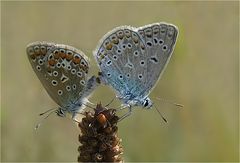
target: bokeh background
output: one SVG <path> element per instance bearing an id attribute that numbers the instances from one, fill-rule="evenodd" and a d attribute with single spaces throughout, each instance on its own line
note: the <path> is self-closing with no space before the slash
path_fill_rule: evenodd
<path id="1" fill-rule="evenodd" d="M 174 161 L 178 162 L 195 161 L 238 161 L 239 157 L 239 98 L 238 94 L 239 86 L 239 72 L 238 68 L 239 54 L 239 2 L 137 2 L 54 2 L 6 2 L 1 2 L 1 135 L 1 161 L 40 161 L 76 161 L 78 154 L 77 149 L 79 145 L 78 139 L 79 129 L 69 118 L 63 118 L 52 116 L 44 122 L 40 129 L 36 132 L 33 128 L 41 118 L 37 115 L 46 110 L 57 106 L 48 95 L 34 73 L 30 65 L 25 52 L 26 45 L 31 42 L 41 40 L 51 41 L 71 45 L 82 50 L 91 60 L 91 73 L 96 75 L 98 68 L 92 54 L 102 36 L 107 32 L 115 27 L 122 25 L 141 26 L 152 23 L 164 21 L 177 25 L 180 33 L 173 56 L 160 81 L 150 95 L 157 106 L 169 121 L 166 125 L 155 110 L 146 110 L 139 108 L 135 108 L 134 113 L 119 124 L 119 134 L 123 141 L 125 161 Z M 106 86 L 100 86 L 92 96 L 90 100 L 95 103 L 101 102 L 106 105 L 114 96 L 114 92 Z M 159 97 L 184 104 L 184 108 L 180 109 L 171 104 L 156 100 L 155 97 Z M 110 106 L 115 107 L 120 106 L 120 101 L 116 101 Z"/>

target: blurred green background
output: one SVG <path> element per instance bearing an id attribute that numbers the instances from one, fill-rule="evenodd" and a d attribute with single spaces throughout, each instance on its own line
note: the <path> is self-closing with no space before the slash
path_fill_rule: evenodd
<path id="1" fill-rule="evenodd" d="M 173 56 L 164 74 L 150 96 L 169 122 L 165 124 L 155 110 L 144 110 L 140 108 L 135 108 L 134 113 L 119 124 L 119 134 L 123 141 L 125 161 L 228 161 L 239 161 L 239 112 L 238 108 L 239 74 L 238 68 L 239 42 L 239 2 L 114 2 L 1 2 L 1 105 L 1 161 L 57 161 L 76 161 L 78 154 L 77 149 L 79 145 L 78 139 L 79 129 L 69 118 L 63 118 L 52 116 L 44 122 L 40 129 L 36 132 L 33 128 L 41 118 L 37 115 L 46 110 L 57 106 L 50 98 L 37 78 L 30 65 L 25 52 L 26 45 L 31 42 L 44 40 L 71 45 L 82 50 L 91 59 L 92 73 L 96 75 L 98 68 L 92 54 L 102 36 L 115 27 L 122 25 L 129 25 L 137 27 L 156 22 L 164 21 L 177 25 L 180 33 Z M 101 86 L 95 91 L 90 100 L 95 103 L 101 102 L 105 105 L 114 97 L 114 93 L 108 86 Z M 179 109 L 172 105 L 159 101 L 153 98 L 158 97 L 184 104 L 184 109 Z M 112 107 L 118 107 L 121 103 L 117 101 L 112 104 Z"/>

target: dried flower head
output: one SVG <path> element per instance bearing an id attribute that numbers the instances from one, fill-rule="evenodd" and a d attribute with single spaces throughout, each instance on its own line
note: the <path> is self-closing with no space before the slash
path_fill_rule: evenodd
<path id="1" fill-rule="evenodd" d="M 116 109 L 109 109 L 105 108 L 99 103 L 94 110 L 94 112 L 85 112 L 81 122 L 80 121 L 79 126 L 81 133 L 79 136 L 79 141 L 81 144 L 78 149 L 80 154 L 78 158 L 78 162 L 122 162 L 121 154 L 123 153 L 123 149 L 120 143 L 121 141 L 117 134 L 118 129 L 117 124 L 119 119 L 116 115 Z"/>

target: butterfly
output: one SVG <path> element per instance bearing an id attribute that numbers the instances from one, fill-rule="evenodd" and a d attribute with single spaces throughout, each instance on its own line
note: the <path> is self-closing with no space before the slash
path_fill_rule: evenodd
<path id="1" fill-rule="evenodd" d="M 100 82 L 96 76 L 89 77 L 89 60 L 85 54 L 79 50 L 73 47 L 66 45 L 47 42 L 35 42 L 31 43 L 27 46 L 27 55 L 33 69 L 42 84 L 52 99 L 59 105 L 58 109 L 54 110 L 58 116 L 63 117 L 68 113 L 72 114 L 73 120 L 80 109 L 82 107 L 83 103 Z"/>
<path id="2" fill-rule="evenodd" d="M 118 98 L 122 101 L 124 105 L 129 107 L 131 114 L 131 106 L 141 106 L 144 108 L 150 108 L 154 105 L 149 96 L 150 92 L 154 87 L 159 79 L 169 61 L 175 46 L 178 34 L 178 28 L 172 24 L 164 23 L 156 23 L 137 28 L 128 26 L 120 26 L 107 33 L 100 41 L 96 49 L 93 54 L 100 69 L 100 77 L 104 84 L 111 86 L 115 91 Z"/>

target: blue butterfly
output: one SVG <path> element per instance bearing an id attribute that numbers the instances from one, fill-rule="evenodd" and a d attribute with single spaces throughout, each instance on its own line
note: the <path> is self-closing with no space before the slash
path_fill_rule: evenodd
<path id="1" fill-rule="evenodd" d="M 178 28 L 172 24 L 162 23 L 155 23 L 137 28 L 126 26 L 118 27 L 107 33 L 102 39 L 94 52 L 94 56 L 101 70 L 101 79 L 106 85 L 110 85 L 116 92 L 117 96 L 125 105 L 129 107 L 130 111 L 132 106 L 141 106 L 145 108 L 151 108 L 154 104 L 148 96 L 154 87 L 159 79 L 169 61 L 175 46 L 178 34 Z"/>

